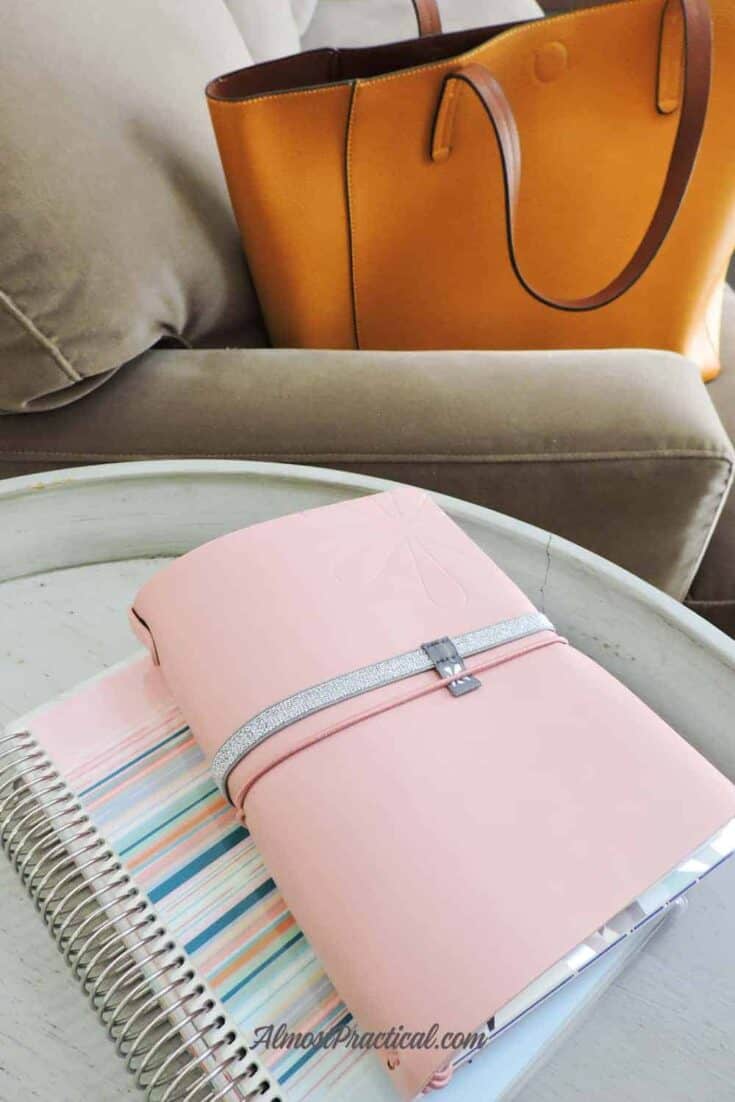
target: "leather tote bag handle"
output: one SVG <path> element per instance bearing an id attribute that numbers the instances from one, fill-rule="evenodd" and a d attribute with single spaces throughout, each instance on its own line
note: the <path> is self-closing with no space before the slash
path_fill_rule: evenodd
<path id="1" fill-rule="evenodd" d="M 416 15 L 418 24 L 419 35 L 422 37 L 441 33 L 442 27 L 440 12 L 437 4 L 437 0 L 412 0 Z"/>
<path id="2" fill-rule="evenodd" d="M 457 97 L 462 85 L 467 85 L 479 99 L 493 127 L 500 151 L 504 177 L 506 230 L 511 263 L 517 278 L 526 291 L 542 304 L 560 310 L 576 312 L 590 311 L 606 306 L 627 292 L 644 274 L 665 241 L 686 193 L 696 161 L 707 114 L 712 70 L 712 31 L 710 11 L 707 0 L 667 0 L 663 14 L 664 21 L 670 17 L 671 5 L 681 5 L 684 24 L 684 63 L 683 88 L 679 124 L 662 192 L 647 230 L 633 256 L 613 280 L 596 293 L 577 299 L 557 299 L 542 293 L 530 285 L 520 268 L 516 253 L 515 225 L 521 181 L 521 149 L 519 133 L 512 109 L 501 85 L 484 65 L 472 63 L 446 76 L 433 128 L 431 155 L 434 162 L 445 162 L 451 154 L 452 129 L 457 107 Z"/>

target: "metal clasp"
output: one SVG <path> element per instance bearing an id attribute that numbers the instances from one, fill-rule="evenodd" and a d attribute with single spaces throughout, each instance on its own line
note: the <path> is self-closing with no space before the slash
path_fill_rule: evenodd
<path id="1" fill-rule="evenodd" d="M 445 679 L 455 674 L 459 675 L 446 686 L 453 696 L 457 697 L 465 695 L 481 687 L 481 682 L 474 676 L 465 672 L 465 664 L 454 643 L 449 637 L 445 637 L 423 644 L 422 648 L 434 666 L 441 678 Z"/>

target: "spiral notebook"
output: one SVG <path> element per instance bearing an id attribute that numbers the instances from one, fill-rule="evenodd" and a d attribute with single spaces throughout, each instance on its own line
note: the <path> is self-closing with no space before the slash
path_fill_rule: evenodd
<path id="1" fill-rule="evenodd" d="M 258 1098 L 268 1102 L 395 1102 L 394 1088 L 372 1054 L 329 1045 L 328 1038 L 352 1019 L 280 896 L 251 839 L 213 783 L 204 758 L 147 655 L 123 664 L 13 725 L 0 746 L 0 826 L 5 851 L 114 1044 L 150 1102 L 241 1102 Z M 559 964 L 556 974 L 490 1026 L 485 1051 L 461 1054 L 465 1067 L 441 1095 L 448 1102 L 506 1099 L 549 1052 L 580 1012 L 599 996 L 628 959 L 675 909 L 669 904 L 735 847 L 731 830 L 638 901 L 593 944 L 584 945 Z M 323 1036 L 324 1045 L 260 1050 L 252 1046 L 257 1028 L 280 1022 L 295 1034 Z"/>

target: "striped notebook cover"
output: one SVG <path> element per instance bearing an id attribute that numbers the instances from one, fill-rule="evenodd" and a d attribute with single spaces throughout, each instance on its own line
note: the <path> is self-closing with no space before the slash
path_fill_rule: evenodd
<path id="1" fill-rule="evenodd" d="M 256 1028 L 283 1023 L 290 1032 L 326 1036 L 353 1021 L 287 908 L 249 836 L 213 783 L 201 753 L 148 658 L 138 658 L 113 670 L 24 719 L 4 741 L 0 788 L 6 793 L 3 837 L 9 854 L 114 1041 L 152 1102 L 208 1102 L 215 1099 L 310 1102 L 395 1102 L 395 1091 L 371 1054 L 329 1044 L 280 1050 L 251 1047 Z M 651 922 L 495 1040 L 442 1091 L 443 1102 L 505 1099 L 582 1009 L 606 987 L 619 968 L 657 926 Z M 92 903 L 80 886 L 80 874 L 91 885 Z M 20 777 L 20 787 L 7 781 L 12 768 Z"/>

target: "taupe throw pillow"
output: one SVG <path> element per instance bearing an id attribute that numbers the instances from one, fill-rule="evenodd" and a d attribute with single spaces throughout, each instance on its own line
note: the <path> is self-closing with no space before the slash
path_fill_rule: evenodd
<path id="1" fill-rule="evenodd" d="M 226 343 L 229 334 L 246 330 L 257 314 L 207 112 L 203 87 L 213 75 L 250 63 L 247 50 L 223 0 L 3 0 L 0 41 L 0 411 L 39 409 L 66 403 L 98 384 L 119 367 L 166 336 L 185 344 Z"/>

